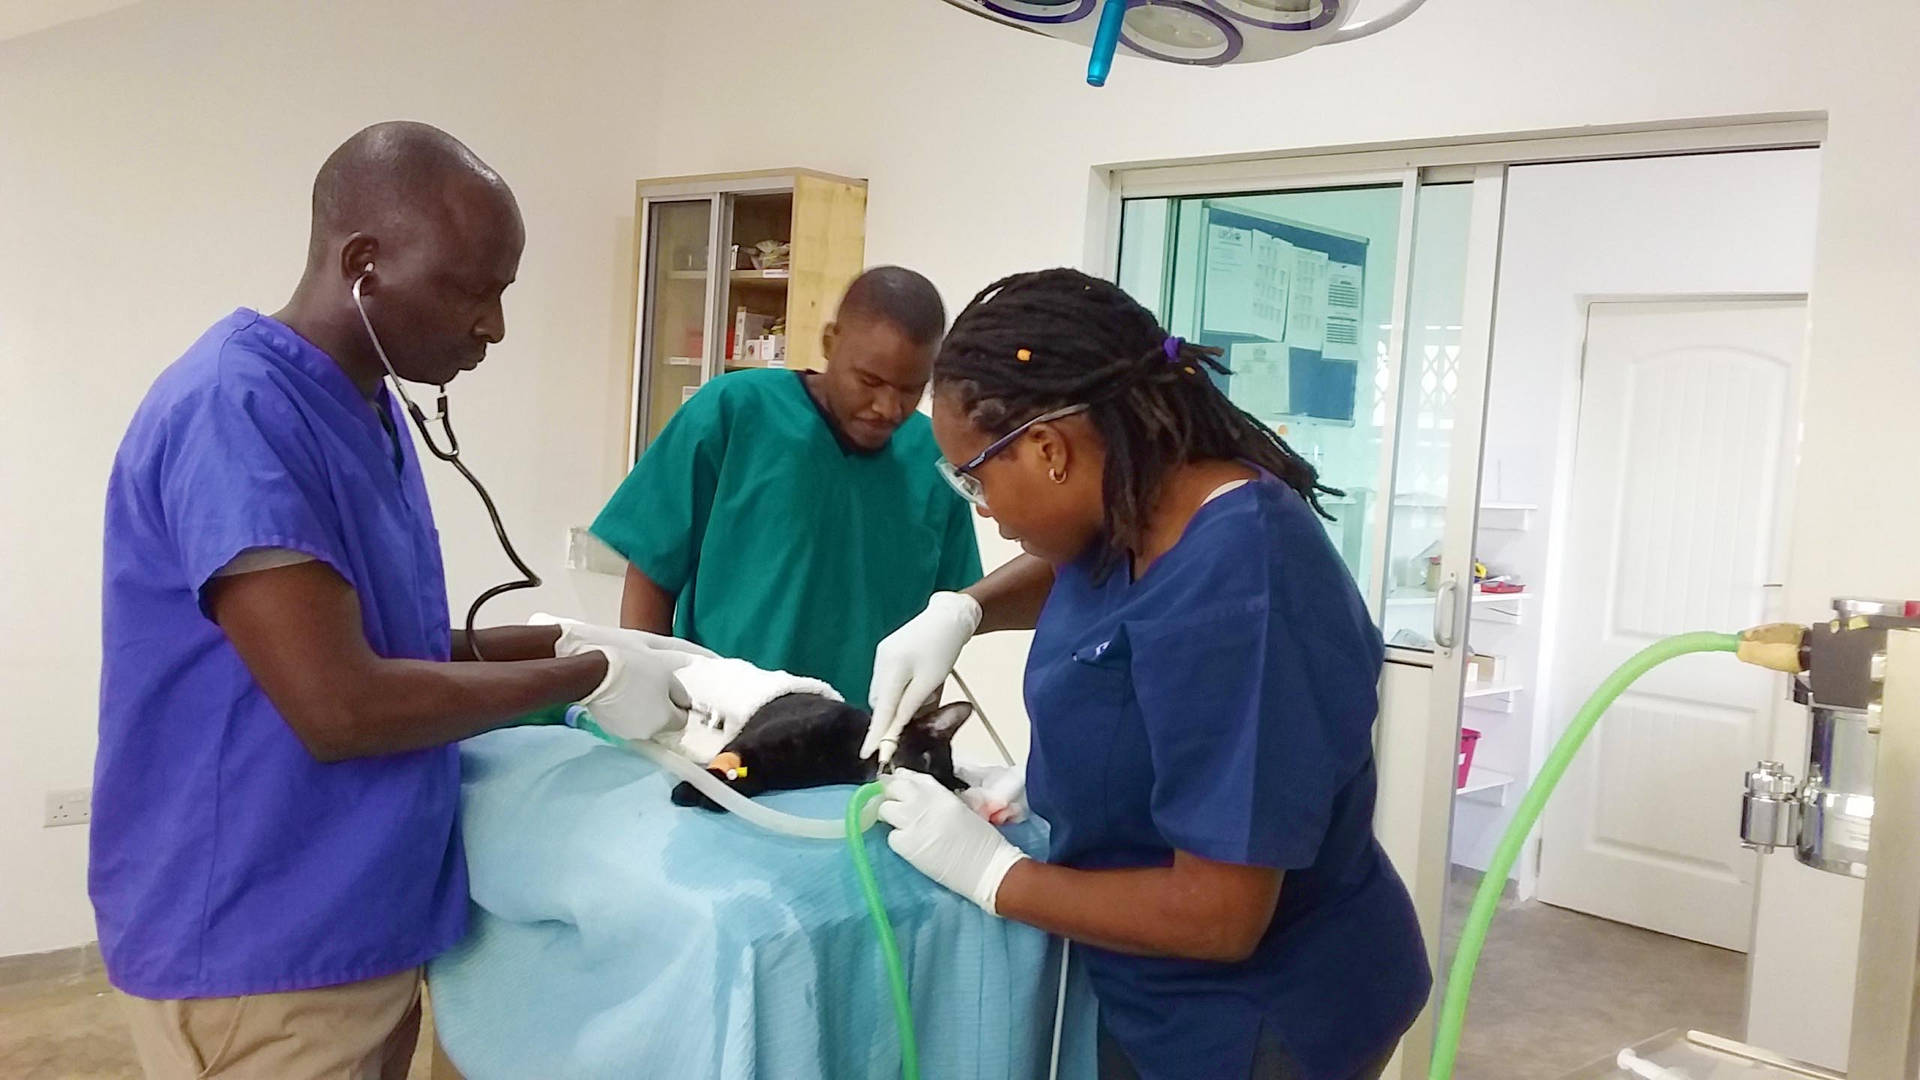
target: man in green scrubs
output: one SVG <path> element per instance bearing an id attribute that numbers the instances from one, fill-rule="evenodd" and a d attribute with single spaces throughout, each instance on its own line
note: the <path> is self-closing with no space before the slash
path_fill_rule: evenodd
<path id="1" fill-rule="evenodd" d="M 597 518 L 591 531 L 628 560 L 621 625 L 681 636 L 730 657 L 825 680 L 855 705 L 865 709 L 876 645 L 884 636 L 921 611 L 933 593 L 965 588 L 982 575 L 971 509 L 938 475 L 930 421 L 918 411 L 945 322 L 939 294 L 924 276 L 895 266 L 865 271 L 849 288 L 823 336 L 826 371 L 752 370 L 717 377 L 680 408 Z"/>

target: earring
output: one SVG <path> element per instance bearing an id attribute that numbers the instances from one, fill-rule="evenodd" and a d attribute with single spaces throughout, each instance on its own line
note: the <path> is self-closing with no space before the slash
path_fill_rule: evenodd
<path id="1" fill-rule="evenodd" d="M 1050 468 L 1048 474 L 1051 481 L 1056 484 L 1062 484 L 1066 478 L 1066 474 L 1061 470 Z"/>

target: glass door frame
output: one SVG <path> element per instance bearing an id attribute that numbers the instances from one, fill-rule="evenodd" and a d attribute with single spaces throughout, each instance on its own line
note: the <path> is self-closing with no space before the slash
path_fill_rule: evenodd
<path id="1" fill-rule="evenodd" d="M 654 311 L 649 281 L 655 242 L 653 212 L 658 205 L 707 201 L 709 207 L 701 375 L 702 385 L 724 370 L 723 350 L 729 315 L 726 309 L 731 272 L 729 257 L 734 197 L 795 190 L 797 180 L 792 171 L 766 173 L 684 178 L 640 183 L 636 196 L 635 296 L 630 405 L 623 470 L 631 468 L 645 448 L 646 417 L 651 416 L 652 326 Z"/>
<path id="2" fill-rule="evenodd" d="M 1406 367 L 1420 188 L 1426 184 L 1467 182 L 1473 185 L 1461 317 L 1462 335 L 1453 408 L 1453 434 L 1447 453 L 1447 495 L 1439 572 L 1443 583 L 1435 604 L 1432 650 L 1390 645 L 1375 736 L 1380 781 L 1375 828 L 1413 896 L 1425 936 L 1430 965 L 1438 972 L 1450 848 L 1455 772 L 1467 651 L 1464 646 L 1469 603 L 1461 582 L 1471 582 L 1501 211 L 1503 207 L 1505 166 L 1491 165 L 1296 174 L 1284 177 L 1248 176 L 1228 185 L 1202 177 L 1161 185 L 1126 184 L 1122 198 L 1184 197 L 1398 186 L 1401 198 L 1387 349 L 1388 367 L 1378 469 L 1379 514 L 1367 540 L 1367 605 L 1377 624 L 1384 624 L 1392 518 L 1399 476 L 1403 378 Z M 1403 1042 L 1403 1062 L 1425 1062 L 1431 1043 L 1430 1010 Z M 1108 274 L 1119 270 L 1117 243 Z"/>
<path id="3" fill-rule="evenodd" d="M 1394 296 L 1394 329 L 1390 338 L 1392 415 L 1382 436 L 1385 469 L 1397 466 L 1398 399 L 1405 354 L 1415 195 L 1421 183 L 1472 182 L 1473 186 L 1453 444 L 1449 448 L 1448 489 L 1440 571 L 1449 597 L 1435 606 L 1436 643 L 1451 643 L 1432 651 L 1389 647 L 1376 740 L 1380 781 L 1375 828 L 1414 897 L 1435 978 L 1433 1004 L 1437 1004 L 1445 979 L 1440 943 L 1448 874 L 1469 608 L 1474 536 L 1476 528 L 1506 169 L 1517 164 L 1820 146 L 1827 135 L 1824 115 L 1801 113 L 1722 120 L 1531 133 L 1483 140 L 1317 150 L 1192 162 L 1122 164 L 1093 169 L 1083 263 L 1089 272 L 1118 279 L 1122 209 L 1128 199 L 1239 194 L 1375 184 L 1395 174 L 1405 190 Z M 1426 1077 L 1433 1037 L 1433 1008 L 1428 1008 L 1404 1039 L 1387 1076 L 1410 1080 Z M 1372 581 L 1384 592 L 1386 547 L 1391 531 L 1384 516 Z M 1394 488 L 1388 483 L 1381 500 L 1390 515 Z"/>
<path id="4" fill-rule="evenodd" d="M 711 270 L 716 252 L 714 233 L 724 213 L 719 193 L 700 190 L 677 195 L 649 190 L 641 195 L 636 212 L 638 228 L 636 306 L 631 409 L 628 425 L 627 466 L 631 466 L 644 448 L 646 430 L 653 405 L 653 366 L 665 359 L 655 355 L 652 328 L 655 322 L 657 298 L 649 285 L 659 254 L 655 250 L 660 238 L 656 230 L 655 213 L 660 207 L 705 202 L 708 218 L 707 276 L 703 309 L 708 315 L 702 341 L 701 383 L 711 377 L 712 323 L 716 284 Z"/>

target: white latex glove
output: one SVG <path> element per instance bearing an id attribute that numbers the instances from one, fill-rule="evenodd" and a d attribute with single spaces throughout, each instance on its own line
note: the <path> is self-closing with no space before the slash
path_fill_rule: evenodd
<path id="1" fill-rule="evenodd" d="M 870 728 L 861 750 L 861 757 L 877 755 L 883 740 L 897 744 L 900 733 L 920 705 L 932 698 L 945 682 L 982 619 L 981 605 L 973 598 L 957 592 L 943 592 L 932 595 L 923 611 L 884 639 L 877 648 L 868 701 L 872 712 Z"/>
<path id="2" fill-rule="evenodd" d="M 651 739 L 664 732 L 680 730 L 687 724 L 689 701 L 672 674 L 701 658 L 694 653 L 664 649 L 594 646 L 607 657 L 608 671 L 601 684 L 579 703 L 588 709 L 596 723 L 610 734 L 627 739 Z"/>
<path id="3" fill-rule="evenodd" d="M 879 819 L 894 827 L 887 842 L 896 853 L 938 883 L 973 900 L 990 914 L 996 914 L 996 892 L 1009 870 L 1028 856 L 1002 837 L 995 827 L 975 814 L 961 800 L 931 776 L 911 770 L 897 770 L 882 777 L 884 793 L 878 812 Z"/>
<path id="4" fill-rule="evenodd" d="M 1016 823 L 1025 820 L 1029 812 L 1025 791 L 1026 775 L 1024 766 L 988 765 L 954 761 L 955 776 L 969 786 L 959 797 L 977 814 L 996 826 Z"/>
<path id="5" fill-rule="evenodd" d="M 553 625 L 560 628 L 560 635 L 555 647 L 555 655 L 559 657 L 574 656 L 599 647 L 611 647 L 627 649 L 649 649 L 688 653 L 698 657 L 715 658 L 717 654 L 695 643 L 646 631 L 598 625 L 539 612 L 529 618 L 528 624 L 539 626 Z"/>

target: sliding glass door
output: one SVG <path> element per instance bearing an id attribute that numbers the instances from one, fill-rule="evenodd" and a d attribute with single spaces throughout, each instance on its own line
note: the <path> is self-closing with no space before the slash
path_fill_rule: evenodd
<path id="1" fill-rule="evenodd" d="M 1339 494 L 1325 498 L 1328 531 L 1390 646 L 1376 736 L 1381 780 L 1375 829 L 1417 901 L 1434 969 L 1438 970 L 1466 661 L 1465 635 L 1474 594 L 1474 554 L 1487 361 L 1505 169 L 1489 166 L 1208 186 L 1203 179 L 1153 188 L 1151 180 L 1123 187 L 1116 278 L 1174 333 L 1221 349 L 1230 374 L 1218 379 L 1230 399 L 1287 440 Z M 1402 1047 L 1409 1076 L 1422 1073 L 1432 1034 L 1425 1018 Z"/>

